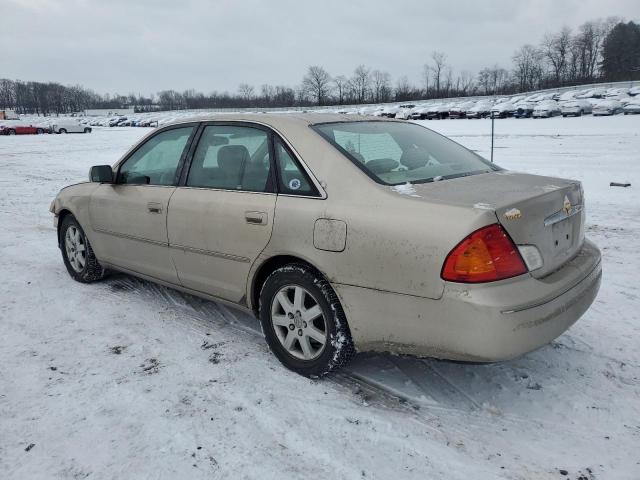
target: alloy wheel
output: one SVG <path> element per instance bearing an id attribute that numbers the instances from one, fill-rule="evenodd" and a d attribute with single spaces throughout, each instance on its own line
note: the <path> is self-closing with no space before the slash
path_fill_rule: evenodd
<path id="1" fill-rule="evenodd" d="M 310 292 L 298 285 L 289 285 L 280 289 L 273 299 L 271 307 L 271 321 L 278 340 L 288 353 L 296 358 L 303 360 L 313 360 L 320 356 L 324 349 L 327 342 L 327 326 L 323 312 L 318 302 Z"/>
<path id="2" fill-rule="evenodd" d="M 71 225 L 66 229 L 65 242 L 65 249 L 69 263 L 74 270 L 79 273 L 85 268 L 86 262 L 86 246 L 84 236 L 75 225 Z"/>

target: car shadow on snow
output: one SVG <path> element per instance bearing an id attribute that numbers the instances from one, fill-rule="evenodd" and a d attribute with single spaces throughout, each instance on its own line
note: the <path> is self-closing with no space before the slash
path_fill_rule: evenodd
<path id="1" fill-rule="evenodd" d="M 569 409 L 578 402 L 594 403 L 588 398 L 599 396 L 593 391 L 599 383 L 591 381 L 595 370 L 614 370 L 622 367 L 614 360 L 592 354 L 588 346 L 574 339 L 569 332 L 542 348 L 514 360 L 491 364 L 465 363 L 382 353 L 361 353 L 339 374 L 332 377 L 339 382 L 347 376 L 347 383 L 362 383 L 379 390 L 385 395 L 398 398 L 402 403 L 408 402 L 416 408 L 440 409 L 467 412 L 487 411 L 505 416 L 540 418 L 550 422 L 554 419 L 545 408 L 552 397 L 555 403 L 561 397 Z M 175 309 L 178 314 L 183 313 L 203 325 L 231 326 L 242 331 L 252 333 L 258 343 L 262 340 L 261 328 L 257 319 L 243 311 L 214 302 L 209 301 L 124 274 L 113 274 L 105 282 L 109 294 L 118 296 L 133 294 Z"/>

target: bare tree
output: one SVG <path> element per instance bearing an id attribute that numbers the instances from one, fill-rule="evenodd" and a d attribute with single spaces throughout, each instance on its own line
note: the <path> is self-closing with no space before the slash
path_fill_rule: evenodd
<path id="1" fill-rule="evenodd" d="M 396 84 L 395 93 L 395 101 L 402 101 L 409 100 L 411 97 L 414 89 L 410 83 L 407 76 L 403 75 L 404 76 L 399 77 Z"/>
<path id="2" fill-rule="evenodd" d="M 356 103 L 365 103 L 370 91 L 371 77 L 370 70 L 363 65 L 359 65 L 354 71 L 354 73 L 350 81 L 350 84 Z"/>
<path id="3" fill-rule="evenodd" d="M 473 93 L 475 89 L 475 84 L 474 77 L 472 73 L 464 69 L 460 74 L 457 79 L 457 90 L 464 96 L 468 95 Z"/>
<path id="4" fill-rule="evenodd" d="M 372 86 L 373 94 L 373 98 L 375 102 L 384 102 L 388 101 L 391 93 L 391 89 L 390 85 L 391 81 L 391 75 L 387 72 L 382 71 L 378 70 L 374 70 L 371 74 Z"/>
<path id="5" fill-rule="evenodd" d="M 432 51 L 431 58 L 433 62 L 433 66 L 431 66 L 431 70 L 433 74 L 434 84 L 436 90 L 436 94 L 440 94 L 441 90 L 441 82 L 446 64 L 447 57 L 445 53 L 436 51 Z"/>
<path id="6" fill-rule="evenodd" d="M 544 36 L 541 44 L 542 52 L 546 59 L 550 67 L 555 79 L 557 85 L 561 84 L 566 72 L 567 63 L 571 42 L 571 30 L 567 27 L 563 27 L 560 32 L 552 35 L 548 34 Z"/>
<path id="7" fill-rule="evenodd" d="M 320 66 L 310 66 L 307 71 L 302 83 L 303 88 L 309 92 L 311 96 L 315 99 L 318 105 L 322 105 L 330 92 L 331 82 L 331 77 L 327 71 Z"/>
<path id="8" fill-rule="evenodd" d="M 238 88 L 238 92 L 242 99 L 246 101 L 247 102 L 251 101 L 254 95 L 254 88 L 253 86 L 246 83 L 241 83 Z"/>
<path id="9" fill-rule="evenodd" d="M 338 102 L 341 106 L 343 104 L 347 92 L 346 91 L 348 87 L 348 80 L 344 75 L 340 75 L 333 78 L 333 81 L 335 86 L 335 90 L 338 96 Z"/>
<path id="10" fill-rule="evenodd" d="M 540 50 L 530 44 L 526 44 L 518 49 L 512 58 L 514 63 L 514 77 L 521 92 L 531 89 L 538 88 L 543 73 L 542 66 L 542 54 Z"/>

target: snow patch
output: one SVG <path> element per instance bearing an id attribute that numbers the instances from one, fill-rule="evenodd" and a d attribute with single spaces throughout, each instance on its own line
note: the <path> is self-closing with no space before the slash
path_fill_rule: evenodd
<path id="1" fill-rule="evenodd" d="M 392 190 L 400 194 L 415 197 L 421 197 L 416 192 L 415 186 L 408 182 L 405 184 L 397 185 L 392 187 Z"/>

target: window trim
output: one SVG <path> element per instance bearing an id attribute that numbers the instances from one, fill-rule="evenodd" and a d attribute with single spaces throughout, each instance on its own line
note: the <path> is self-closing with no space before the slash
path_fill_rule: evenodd
<path id="1" fill-rule="evenodd" d="M 271 131 L 260 124 L 254 124 L 247 122 L 204 121 L 199 124 L 196 137 L 190 146 L 186 159 L 179 178 L 178 187 L 186 188 L 221 191 L 250 193 L 265 194 L 277 194 L 276 181 L 274 177 L 274 158 L 273 143 L 271 137 Z M 189 173 L 193 164 L 193 159 L 201 140 L 205 129 L 210 126 L 246 127 L 264 131 L 266 133 L 268 145 L 270 166 L 269 174 L 264 191 L 259 191 L 239 189 L 228 189 L 203 186 L 187 185 Z"/>
<path id="2" fill-rule="evenodd" d="M 114 185 L 123 186 L 131 185 L 132 186 L 159 187 L 175 187 L 178 185 L 181 173 L 184 167 L 185 162 L 194 140 L 195 135 L 198 130 L 199 124 L 196 122 L 189 122 L 180 124 L 170 125 L 162 128 L 145 137 L 123 158 L 118 162 L 114 178 L 115 178 Z M 171 130 L 188 127 L 192 127 L 192 131 L 184 147 L 180 158 L 177 165 L 172 184 L 168 185 L 142 184 L 126 183 L 119 182 L 121 169 L 137 151 L 158 135 Z"/>
<path id="3" fill-rule="evenodd" d="M 396 186 L 405 184 L 407 182 L 393 183 L 388 183 L 378 177 L 333 139 L 317 127 L 325 125 L 352 124 L 363 123 L 372 123 L 376 122 L 383 123 L 407 124 L 404 122 L 389 120 L 367 120 L 365 121 L 343 121 L 321 122 L 309 125 L 310 128 L 347 158 L 353 164 L 377 184 L 385 186 Z M 504 169 L 497 165 L 488 161 L 473 151 L 444 135 L 421 125 L 413 123 L 418 127 L 423 128 L 463 148 L 477 157 L 482 162 L 487 165 L 489 171 L 500 171 Z M 466 172 L 462 174 L 454 174 L 440 177 L 445 180 L 486 173 L 491 173 L 484 170 L 475 170 L 477 171 Z M 431 178 L 426 180 L 410 182 L 411 184 L 433 183 L 435 179 Z"/>
<path id="4" fill-rule="evenodd" d="M 267 194 L 324 200 L 328 197 L 321 183 L 297 153 L 289 141 L 269 124 L 248 120 L 204 120 L 199 123 L 195 136 L 190 145 L 180 176 L 177 186 L 182 188 L 256 194 Z M 245 190 L 233 190 L 210 187 L 204 187 L 188 186 L 186 183 L 196 150 L 201 139 L 204 129 L 209 126 L 223 126 L 256 128 L 267 132 L 269 140 L 269 148 L 271 168 L 268 182 L 271 186 L 271 191 L 260 192 Z M 275 139 L 279 139 L 292 158 L 305 174 L 316 191 L 317 195 L 303 194 L 291 194 L 280 191 L 279 172 L 276 158 L 275 145 Z"/>
<path id="5" fill-rule="evenodd" d="M 321 196 L 316 186 L 289 147 L 279 136 L 274 136 L 272 143 L 274 152 L 274 156 L 277 172 L 276 178 L 278 187 L 278 192 L 282 195 L 293 196 L 310 197 L 317 198 Z M 280 143 L 291 159 L 296 167 L 311 187 L 312 191 L 308 193 L 291 193 L 291 189 L 285 187 L 282 181 L 282 177 L 278 160 L 276 143 Z"/>

